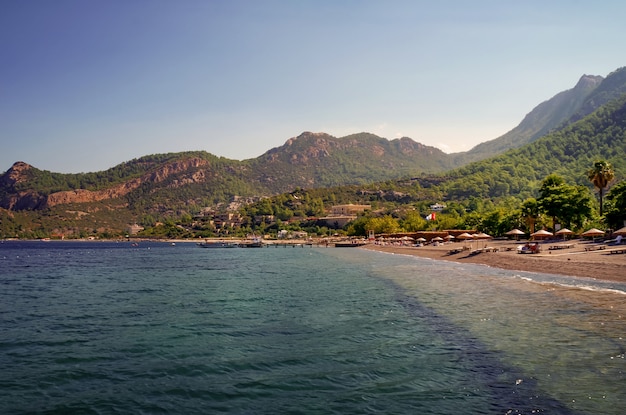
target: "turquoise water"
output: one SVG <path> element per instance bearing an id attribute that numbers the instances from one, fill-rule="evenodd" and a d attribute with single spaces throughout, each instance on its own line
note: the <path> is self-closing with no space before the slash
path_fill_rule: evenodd
<path id="1" fill-rule="evenodd" d="M 193 244 L 142 243 L 136 248 L 127 243 L 11 242 L 0 243 L 0 390 L 2 413 L 218 413 L 247 414 L 621 414 L 626 406 L 626 314 L 626 286 L 538 274 L 521 273 L 351 249 L 315 248 L 199 249 Z"/>

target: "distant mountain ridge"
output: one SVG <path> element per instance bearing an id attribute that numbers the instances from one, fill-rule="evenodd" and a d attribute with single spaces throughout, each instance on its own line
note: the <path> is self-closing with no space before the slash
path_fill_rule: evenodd
<path id="1" fill-rule="evenodd" d="M 553 97 L 541 103 L 525 116 L 521 123 L 510 131 L 495 139 L 484 142 L 464 153 L 457 153 L 456 165 L 460 165 L 494 156 L 513 148 L 517 148 L 532 142 L 554 130 L 562 128 L 585 117 L 603 105 L 622 96 L 626 91 L 626 67 L 622 67 L 609 74 L 606 78 L 594 75 L 583 75 L 572 89 L 560 92 Z"/>
<path id="2" fill-rule="evenodd" d="M 283 146 L 272 149 L 256 159 L 241 161 L 220 158 L 205 152 L 193 152 L 148 156 L 125 163 L 103 172 L 70 175 L 42 171 L 23 162 L 16 162 L 0 179 L 0 208 L 12 210 L 33 210 L 49 208 L 61 204 L 97 202 L 110 199 L 128 198 L 130 207 L 137 201 L 153 200 L 153 203 L 179 205 L 181 200 L 194 204 L 204 204 L 227 200 L 234 196 L 266 196 L 292 190 L 297 187 L 322 187 L 349 184 L 361 184 L 373 181 L 391 179 L 403 176 L 442 171 L 453 167 L 449 157 L 439 149 L 419 144 L 408 138 L 404 138 L 390 141 L 371 134 L 364 133 L 338 138 L 322 133 L 306 132 L 288 140 Z"/>
<path id="3" fill-rule="evenodd" d="M 479 144 L 462 155 L 464 161 L 474 161 L 486 158 L 503 152 L 512 148 L 517 148 L 534 141 L 565 122 L 580 110 L 587 97 L 600 85 L 604 78 L 600 76 L 583 75 L 574 88 L 559 93 L 550 99 L 541 103 L 525 116 L 519 125 L 502 136 Z"/>
<path id="4" fill-rule="evenodd" d="M 338 138 L 325 133 L 304 132 L 256 158 L 242 161 L 226 159 L 203 151 L 152 155 L 129 161 L 102 172 L 75 174 L 63 174 L 43 171 L 22 162 L 15 163 L 9 170 L 0 176 L 0 208 L 13 211 L 45 209 L 61 205 L 116 202 L 116 206 L 135 211 L 154 210 L 159 212 L 193 210 L 238 196 L 266 196 L 290 191 L 296 188 L 314 188 L 378 182 L 406 177 L 417 177 L 429 174 L 438 174 L 524 146 L 535 141 L 547 132 L 563 128 L 626 92 L 626 68 L 621 68 L 606 77 L 583 75 L 574 88 L 560 93 L 535 107 L 517 127 L 501 137 L 481 144 L 466 153 L 447 154 L 436 148 L 418 143 L 407 137 L 390 140 L 368 133 L 360 133 Z"/>
<path id="5" fill-rule="evenodd" d="M 454 166 L 449 156 L 437 148 L 423 145 L 405 137 L 391 141 L 369 133 L 360 133 L 338 138 L 325 133 L 304 132 L 298 136 L 290 139 L 282 146 L 271 149 L 256 159 L 251 160 L 251 165 L 261 182 L 282 192 L 291 190 L 295 187 L 325 187 L 346 184 L 360 184 L 368 182 L 424 173 L 433 173 L 446 170 Z"/>

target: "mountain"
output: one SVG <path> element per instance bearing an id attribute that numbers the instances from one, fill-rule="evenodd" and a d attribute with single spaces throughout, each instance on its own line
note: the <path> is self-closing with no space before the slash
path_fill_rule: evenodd
<path id="1" fill-rule="evenodd" d="M 571 123 L 580 120 L 605 104 L 618 99 L 624 94 L 626 93 L 626 67 L 623 67 L 609 74 L 586 98 L 578 111 L 571 116 L 568 123 Z"/>
<path id="2" fill-rule="evenodd" d="M 479 144 L 467 152 L 460 154 L 460 160 L 459 164 L 482 159 L 499 154 L 509 149 L 520 147 L 533 141 L 559 126 L 581 111 L 583 104 L 587 98 L 602 82 L 604 78 L 600 76 L 583 75 L 574 88 L 561 92 L 550 99 L 541 103 L 525 116 L 518 126 L 498 138 Z"/>
<path id="3" fill-rule="evenodd" d="M 326 134 L 305 132 L 297 137 L 289 139 L 283 146 L 272 149 L 256 159 L 243 161 L 220 158 L 205 152 L 190 152 L 148 156 L 125 163 L 103 172 L 80 174 L 62 174 L 43 171 L 22 162 L 15 163 L 0 179 L 0 207 L 9 210 L 39 210 L 65 204 L 98 202 L 115 199 L 121 200 L 131 209 L 182 209 L 186 206 L 193 205 L 200 207 L 228 200 L 234 196 L 265 196 L 288 191 L 298 187 L 321 187 L 348 184 L 356 184 L 446 170 L 452 166 L 448 156 L 437 148 L 425 146 L 405 137 L 390 141 L 374 135 L 365 133 L 338 138 Z"/>
<path id="4" fill-rule="evenodd" d="M 294 212 L 311 211 L 316 205 L 336 203 L 343 204 L 349 203 L 370 204 L 377 209 L 371 214 L 388 215 L 397 218 L 406 217 L 407 213 L 429 212 L 430 205 L 440 201 L 447 205 L 445 223 L 458 223 L 457 219 L 467 215 L 469 221 L 463 220 L 468 227 L 492 213 L 501 214 L 513 214 L 523 199 L 537 198 L 542 179 L 555 172 L 568 182 L 594 190 L 587 177 L 587 172 L 596 160 L 605 160 L 613 165 L 615 176 L 614 185 L 626 179 L 626 93 L 618 99 L 610 102 L 584 118 L 521 147 L 513 149 L 495 157 L 475 162 L 442 174 L 373 183 L 360 186 L 345 186 L 321 189 L 308 189 L 275 196 L 271 201 L 250 205 L 245 209 L 251 215 L 260 210 L 269 210 L 268 205 L 273 206 L 272 212 L 287 210 Z M 516 224 L 506 223 L 506 231 Z"/>
<path id="5" fill-rule="evenodd" d="M 255 159 L 240 161 L 215 156 L 205 152 L 187 152 L 147 156 L 121 164 L 103 172 L 80 174 L 61 174 L 39 170 L 24 163 L 17 163 L 0 177 L 0 208 L 12 210 L 41 209 L 60 204 L 92 202 L 123 198 L 131 209 L 139 209 L 153 205 L 179 207 L 183 199 L 187 205 L 199 205 L 227 200 L 233 196 L 263 196 L 289 191 L 297 187 L 324 187 L 373 182 L 402 177 L 439 173 L 531 143 L 550 131 L 565 127 L 626 92 L 626 68 L 620 68 L 606 77 L 583 75 L 575 87 L 560 93 L 535 107 L 517 127 L 501 137 L 478 145 L 468 152 L 448 155 L 434 147 L 426 146 L 406 137 L 391 141 L 368 133 L 361 133 L 339 138 L 323 133 L 305 132 Z"/>
<path id="6" fill-rule="evenodd" d="M 524 118 L 520 125 L 504 136 L 478 146 L 467 153 L 449 155 L 405 137 L 391 141 L 366 132 L 337 138 L 324 133 L 305 132 L 256 158 L 242 161 L 232 160 L 201 151 L 152 155 L 129 161 L 102 172 L 74 174 L 62 174 L 41 170 L 19 161 L 0 177 L 0 226 L 10 221 L 12 231 L 36 223 L 48 231 L 63 228 L 119 229 L 142 218 L 175 218 L 187 214 L 194 215 L 206 207 L 229 201 L 236 197 L 270 196 L 302 188 L 311 189 L 347 185 L 362 185 L 411 177 L 422 188 L 434 189 L 428 193 L 449 199 L 494 198 L 511 195 L 529 198 L 536 190 L 537 182 L 550 171 L 584 180 L 584 173 L 595 158 L 607 159 L 615 165 L 618 177 L 623 177 L 625 167 L 624 130 L 624 94 L 626 90 L 626 71 L 623 67 L 604 78 L 584 75 L 573 89 L 566 91 L 539 105 Z M 467 164 L 472 158 L 484 160 Z M 486 158 L 491 152 L 499 155 Z"/>
<path id="7" fill-rule="evenodd" d="M 555 173 L 577 184 L 591 187 L 586 174 L 596 160 L 606 160 L 614 166 L 616 182 L 626 179 L 626 92 L 618 99 L 609 102 L 582 119 L 544 136 L 522 147 L 510 150 L 496 157 L 476 162 L 448 172 L 441 188 L 449 199 L 460 199 L 470 197 L 489 199 L 514 195 L 520 198 L 534 197 L 542 179 L 550 174 Z"/>
<path id="8" fill-rule="evenodd" d="M 423 145 L 405 137 L 391 141 L 368 133 L 363 133 L 337 138 L 324 133 L 305 132 L 298 136 L 290 139 L 282 146 L 272 149 L 250 163 L 261 183 L 275 192 L 285 192 L 297 187 L 326 187 L 347 184 L 358 184 L 407 176 L 444 171 L 454 166 L 450 157 L 437 148 Z"/>
<path id="9" fill-rule="evenodd" d="M 583 118 L 602 106 L 626 93 L 626 67 L 622 67 L 606 76 L 583 75 L 574 88 L 559 93 L 550 99 L 541 103 L 525 116 L 521 123 L 513 129 L 500 137 L 480 144 L 465 153 L 457 153 L 456 164 L 460 165 L 494 156 L 513 148 L 517 148 L 534 141 L 550 132 L 564 127 Z"/>

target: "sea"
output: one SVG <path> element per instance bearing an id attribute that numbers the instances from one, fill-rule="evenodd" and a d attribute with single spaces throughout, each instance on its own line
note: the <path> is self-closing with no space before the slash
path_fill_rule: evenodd
<path id="1" fill-rule="evenodd" d="M 287 247 L 203 249 L 192 243 L 139 242 L 0 241 L 0 414 L 583 414 L 622 415 L 626 406 L 626 284 L 507 270 L 377 252 L 356 248 Z"/>

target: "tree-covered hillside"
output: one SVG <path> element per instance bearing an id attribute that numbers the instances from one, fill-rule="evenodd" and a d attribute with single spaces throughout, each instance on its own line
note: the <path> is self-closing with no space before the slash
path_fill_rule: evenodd
<path id="1" fill-rule="evenodd" d="M 614 166 L 617 180 L 626 177 L 626 94 L 620 98 L 604 106 L 585 118 L 559 131 L 549 134 L 522 148 L 511 150 L 497 157 L 468 165 L 450 172 L 446 175 L 447 179 L 441 187 L 447 199 L 453 200 L 471 197 L 492 198 L 514 196 L 522 199 L 536 195 L 542 178 L 554 172 L 578 184 L 590 185 L 585 178 L 585 173 L 596 159 L 607 160 Z"/>
<path id="2" fill-rule="evenodd" d="M 498 138 L 479 144 L 467 152 L 458 154 L 458 163 L 462 164 L 495 156 L 513 148 L 517 148 L 530 143 L 565 123 L 575 114 L 581 114 L 581 108 L 589 96 L 602 84 L 603 80 L 602 76 L 595 76 L 583 75 L 574 88 L 559 93 L 550 99 L 541 103 L 525 116 L 521 123 L 510 131 Z M 588 110 L 587 114 L 591 112 L 594 108 Z"/>
<path id="3" fill-rule="evenodd" d="M 56 192 L 76 189 L 97 190 L 105 189 L 141 176 L 161 165 L 192 157 L 197 157 L 216 162 L 219 158 L 203 151 L 198 152 L 185 152 L 148 155 L 122 163 L 104 171 L 72 174 L 57 173 L 32 167 L 25 171 L 25 176 L 13 186 L 15 191 L 33 191 L 43 194 L 48 194 Z"/>
<path id="4" fill-rule="evenodd" d="M 620 226 L 626 215 L 623 210 L 626 178 L 626 94 L 619 99 L 604 106 L 585 118 L 560 131 L 552 133 L 521 148 L 508 151 L 500 156 L 474 163 L 438 176 L 421 176 L 408 179 L 322 189 L 303 189 L 264 200 L 246 208 L 244 214 L 251 217 L 258 214 L 274 215 L 285 222 L 315 212 L 319 204 L 328 208 L 334 204 L 363 203 L 372 205 L 372 210 L 361 216 L 345 230 L 350 234 L 365 235 L 368 229 L 381 233 L 452 228 L 481 229 L 493 235 L 501 235 L 515 227 L 528 231 L 540 226 L 553 227 L 556 221 L 577 231 L 586 226 Z M 599 159 L 611 167 L 613 189 L 607 193 L 607 213 L 605 221 L 599 213 L 599 203 L 593 201 L 595 190 L 588 174 Z M 425 216 L 431 212 L 430 205 L 441 201 L 447 206 L 433 222 L 426 221 Z M 300 224 L 310 231 L 318 232 L 324 228 L 323 222 L 305 221 Z M 261 232 L 271 229 L 261 224 Z"/>
<path id="5" fill-rule="evenodd" d="M 453 167 L 452 160 L 448 155 L 436 148 L 420 144 L 408 138 L 390 140 L 368 133 L 360 133 L 338 138 L 327 134 L 306 132 L 289 140 L 282 146 L 272 149 L 256 159 L 250 161 L 261 182 L 276 191 L 289 191 L 296 187 L 326 187 L 351 184 L 361 184 L 423 173 L 442 172 Z"/>

